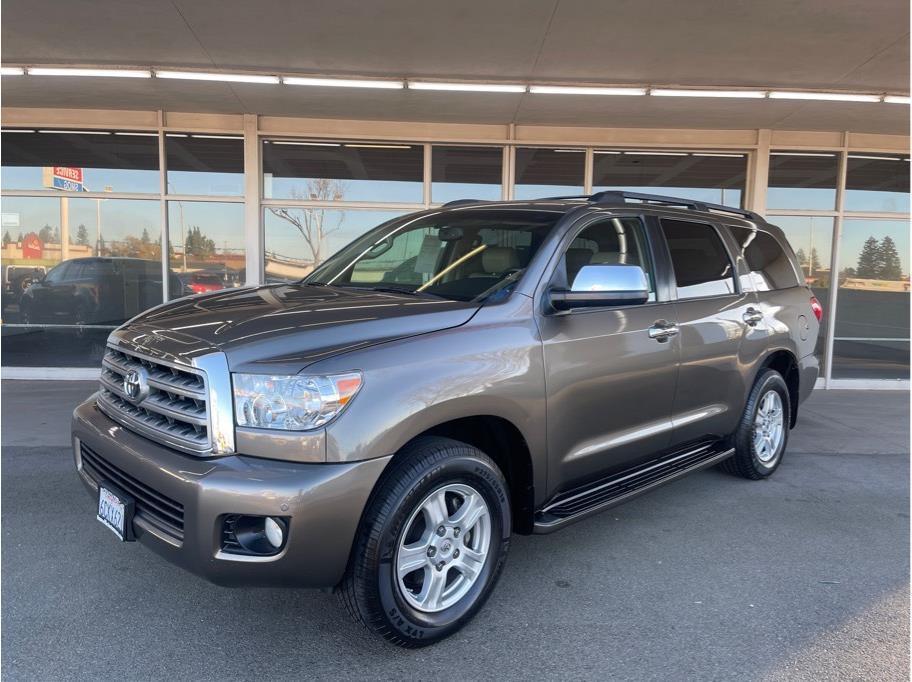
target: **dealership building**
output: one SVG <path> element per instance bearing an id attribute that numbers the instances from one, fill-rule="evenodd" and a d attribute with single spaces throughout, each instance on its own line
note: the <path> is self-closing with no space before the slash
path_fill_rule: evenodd
<path id="1" fill-rule="evenodd" d="M 910 207 L 909 192 L 909 3 L 837 4 L 816 0 L 798 3 L 581 3 L 508 0 L 497 2 L 286 2 L 218 4 L 206 0 L 162 5 L 97 2 L 97 12 L 61 2 L 48 14 L 23 1 L 4 3 L 2 33 L 2 326 L 3 377 L 89 377 L 97 374 L 106 336 L 117 324 L 149 307 L 189 293 L 298 279 L 347 242 L 392 217 L 462 199 L 524 199 L 622 189 L 678 196 L 753 210 L 783 228 L 826 314 L 820 337 L 821 387 L 902 387 L 909 386 Z"/>

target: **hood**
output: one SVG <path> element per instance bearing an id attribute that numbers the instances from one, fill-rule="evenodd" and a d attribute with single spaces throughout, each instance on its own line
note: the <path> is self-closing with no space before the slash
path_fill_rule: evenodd
<path id="1" fill-rule="evenodd" d="M 335 354 L 379 343 L 462 325 L 478 310 L 479 304 L 359 289 L 297 284 L 285 284 L 228 290 L 181 299 L 150 310 L 130 321 L 125 329 L 138 332 L 156 331 L 159 340 L 170 339 L 175 343 L 194 340 L 226 353 L 232 371 L 296 373 L 313 362 Z"/>

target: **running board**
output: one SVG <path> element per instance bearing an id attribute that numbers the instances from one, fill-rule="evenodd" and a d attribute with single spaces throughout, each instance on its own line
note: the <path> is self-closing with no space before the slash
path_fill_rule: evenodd
<path id="1" fill-rule="evenodd" d="M 556 497 L 535 514 L 534 533 L 549 533 L 584 518 L 614 506 L 690 473 L 713 465 L 729 457 L 734 453 L 734 449 L 719 450 L 717 444 L 704 444 L 699 447 L 658 460 L 654 460 L 636 469 L 625 471 L 609 479 L 603 479 L 589 487 L 561 494 Z"/>

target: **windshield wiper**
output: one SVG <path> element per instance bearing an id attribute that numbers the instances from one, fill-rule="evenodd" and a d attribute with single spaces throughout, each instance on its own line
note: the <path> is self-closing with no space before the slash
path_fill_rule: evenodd
<path id="1" fill-rule="evenodd" d="M 366 287 L 373 291 L 392 293 L 404 294 L 412 296 L 426 296 L 441 299 L 445 299 L 446 297 L 424 291 L 413 290 L 388 286 L 381 286 L 377 287 Z"/>

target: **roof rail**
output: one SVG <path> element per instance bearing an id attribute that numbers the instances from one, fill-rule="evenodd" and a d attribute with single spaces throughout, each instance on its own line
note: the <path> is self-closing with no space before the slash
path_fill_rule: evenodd
<path id="1" fill-rule="evenodd" d="M 753 221 L 764 222 L 760 216 L 752 211 L 713 203 L 709 203 L 696 200 L 634 192 L 609 190 L 596 193 L 589 196 L 588 200 L 593 203 L 626 203 L 627 199 L 639 200 L 645 203 L 653 203 L 674 206 L 682 206 L 693 210 L 722 212 L 741 216 Z"/>
<path id="2" fill-rule="evenodd" d="M 444 203 L 441 207 L 452 207 L 461 205 L 465 205 L 483 202 L 485 200 L 475 199 L 457 199 Z"/>

